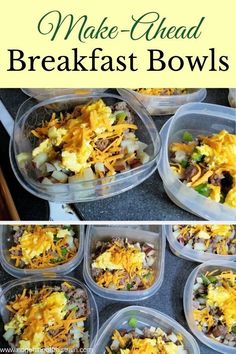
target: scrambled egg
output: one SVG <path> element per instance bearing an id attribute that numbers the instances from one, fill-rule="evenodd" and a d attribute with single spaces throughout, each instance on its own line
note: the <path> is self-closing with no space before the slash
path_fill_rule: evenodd
<path id="1" fill-rule="evenodd" d="M 236 325 L 236 299 L 235 294 L 233 295 L 230 290 L 222 286 L 214 287 L 211 283 L 208 288 L 207 303 L 211 306 L 217 306 L 222 312 L 224 316 L 227 327 L 231 330 L 232 326 Z"/>
<path id="2" fill-rule="evenodd" d="M 159 337 L 158 339 L 154 339 L 146 338 L 145 339 L 135 338 L 132 341 L 132 348 L 130 349 L 120 349 L 120 353 L 123 354 L 155 354 L 159 353 L 166 354 L 179 354 L 179 346 L 172 342 L 165 342 Z"/>
<path id="3" fill-rule="evenodd" d="M 67 300 L 64 293 L 60 292 L 54 292 L 39 303 L 31 306 L 26 315 L 28 325 L 24 331 L 22 337 L 22 339 L 19 344 L 19 349 L 30 348 L 40 348 L 45 335 L 44 330 L 44 324 L 52 325 L 61 321 L 64 317 L 66 313 L 65 307 L 67 303 Z"/>
<path id="4" fill-rule="evenodd" d="M 34 157 L 35 157 L 41 153 L 45 153 L 49 155 L 52 152 L 53 148 L 52 141 L 51 143 L 50 139 L 46 139 L 42 142 L 41 142 L 39 146 L 32 151 L 33 158 Z"/>
<path id="5" fill-rule="evenodd" d="M 90 166 L 90 165 L 87 161 L 92 151 L 92 147 L 88 141 L 84 139 L 81 146 L 79 150 L 75 152 L 71 152 L 66 150 L 62 152 L 61 157 L 62 155 L 62 165 L 65 169 L 70 170 L 78 174 L 81 170 L 86 168 Z"/>
<path id="6" fill-rule="evenodd" d="M 53 242 L 53 234 L 52 232 L 40 233 L 33 233 L 25 231 L 22 236 L 20 240 L 20 242 L 22 249 L 22 260 L 23 260 L 25 264 L 29 264 L 30 260 L 38 256 L 44 252 L 49 250 L 52 246 Z"/>
<path id="7" fill-rule="evenodd" d="M 133 245 L 129 245 L 127 249 L 119 247 L 119 253 L 116 249 L 112 247 L 108 250 L 97 257 L 95 261 L 92 264 L 92 268 L 97 268 L 105 270 L 107 269 L 112 270 L 126 270 L 131 273 L 135 269 L 142 269 L 145 258 L 145 253 L 137 249 Z"/>

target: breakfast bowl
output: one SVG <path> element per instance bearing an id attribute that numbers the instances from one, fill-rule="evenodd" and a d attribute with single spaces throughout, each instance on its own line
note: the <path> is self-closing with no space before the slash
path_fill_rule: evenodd
<path id="1" fill-rule="evenodd" d="M 13 276 L 18 278 L 31 275 L 44 274 L 54 274 L 61 275 L 68 274 L 80 264 L 83 258 L 84 232 L 84 226 L 54 225 L 47 226 L 39 225 L 2 225 L 0 228 L 0 262 L 4 270 Z M 39 241 L 44 237 L 44 242 Z M 60 245 L 59 255 L 57 250 Z M 52 232 L 54 237 L 50 237 Z"/>
<path id="2" fill-rule="evenodd" d="M 83 273 L 85 281 L 90 289 L 99 296 L 110 299 L 120 301 L 134 301 L 146 299 L 156 293 L 161 286 L 164 276 L 165 248 L 165 238 L 162 233 L 162 229 L 159 226 L 155 232 L 134 227 L 110 226 L 105 227 L 101 226 L 88 226 L 85 240 L 84 263 Z M 123 258 L 120 257 L 123 253 Z"/>
<path id="3" fill-rule="evenodd" d="M 191 354 L 201 354 L 198 345 L 192 335 L 188 332 L 176 321 L 170 317 L 152 308 L 137 306 L 129 306 L 117 312 L 107 320 L 99 330 L 97 338 L 97 342 L 93 342 L 92 345 L 91 350 L 93 354 L 98 354 L 119 353 L 119 339 L 124 341 L 124 335 L 126 334 L 132 337 L 132 332 L 138 340 L 141 335 L 140 343 L 146 340 L 145 335 L 148 331 L 148 338 L 152 338 L 152 333 L 155 333 L 161 344 L 165 349 L 171 346 L 167 352 Z M 157 348 L 149 347 L 146 353 L 152 352 L 150 350 L 154 350 L 153 353 L 159 352 Z M 152 339 L 149 339 L 148 343 L 152 343 Z M 180 345 L 175 345 L 174 343 L 178 343 Z M 139 348 L 140 352 L 142 352 L 140 346 Z M 163 337 L 166 342 L 162 341 Z M 111 340 L 114 336 L 115 340 Z"/>
<path id="4" fill-rule="evenodd" d="M 235 140 L 236 125 L 235 124 L 235 110 L 224 106 L 201 103 L 191 103 L 180 107 L 172 119 L 167 122 L 163 127 L 160 133 L 162 139 L 165 143 L 162 149 L 162 154 L 158 168 L 166 192 L 172 201 L 180 207 L 207 220 L 228 221 L 232 221 L 236 220 L 236 207 L 234 196 L 234 187 L 232 181 L 229 181 L 231 190 L 231 198 L 230 202 L 232 205 L 226 204 L 226 199 L 217 201 L 210 198 L 208 192 L 219 187 L 211 185 L 219 183 L 213 180 L 209 188 L 209 182 L 196 186 L 196 188 L 190 187 L 186 181 L 181 182 L 181 179 L 173 169 L 173 162 L 171 167 L 171 157 L 170 146 L 183 146 L 183 138 L 187 141 L 186 145 L 189 149 L 190 144 L 198 144 L 200 136 L 207 140 L 207 137 L 223 138 L 223 135 Z M 234 170 L 235 159 L 233 158 L 234 154 L 233 143 L 231 152 L 232 170 Z M 185 171 L 187 167 L 182 167 L 182 162 L 189 163 L 184 157 L 181 163 L 176 164 Z M 204 177 L 210 170 L 206 165 L 206 173 L 203 173 Z M 230 145 L 225 143 L 222 148 L 226 148 Z M 205 158 L 205 152 L 200 158 Z M 202 163 L 200 159 L 197 165 Z M 198 158 L 196 153 L 194 159 Z M 220 179 L 225 176 L 220 175 Z"/>
<path id="5" fill-rule="evenodd" d="M 128 101 L 124 100 L 118 95 L 102 94 L 61 96 L 37 103 L 33 99 L 27 100 L 19 110 L 15 123 L 13 135 L 10 146 L 10 159 L 13 170 L 18 180 L 27 191 L 41 198 L 55 202 L 83 202 L 101 199 L 115 195 L 130 189 L 144 181 L 155 171 L 161 145 L 160 138 L 156 128 L 151 118 L 141 104 L 134 98 Z"/>
<path id="6" fill-rule="evenodd" d="M 192 102 L 200 102 L 204 100 L 207 93 L 207 89 L 151 89 L 140 89 L 144 91 L 141 91 L 132 89 L 118 89 L 118 91 L 122 97 L 127 98 L 129 97 L 129 94 L 133 94 L 144 106 L 146 108 L 150 115 L 167 115 L 174 114 L 179 107 L 184 104 Z M 158 94 L 152 94 L 151 90 L 157 90 L 161 92 Z M 150 91 L 149 93 L 145 93 L 145 90 Z"/>
<path id="7" fill-rule="evenodd" d="M 5 331 L 3 337 L 9 344 L 11 348 L 23 351 L 29 348 L 34 351 L 39 350 L 58 350 L 61 348 L 69 348 L 72 350 L 84 348 L 88 349 L 95 338 L 98 330 L 98 313 L 96 304 L 93 296 L 84 284 L 78 280 L 74 278 L 66 276 L 39 275 L 37 276 L 23 278 L 11 281 L 3 285 L 0 294 L 0 311 Z"/>
<path id="8" fill-rule="evenodd" d="M 196 224 L 194 225 L 167 225 L 163 226 L 165 235 L 169 243 L 171 251 L 177 256 L 184 259 L 201 263 L 207 261 L 215 260 L 230 261 L 236 261 L 236 226 L 231 224 L 224 225 L 218 224 L 202 225 Z"/>
<path id="9" fill-rule="evenodd" d="M 38 101 L 42 101 L 51 98 L 64 95 L 77 94 L 79 95 L 84 94 L 102 93 L 107 90 L 105 89 L 107 88 L 96 88 L 98 89 L 90 88 L 41 88 L 21 88 L 22 92 L 26 94 L 27 96 L 32 97 L 38 100 Z"/>
<path id="10" fill-rule="evenodd" d="M 236 266 L 235 262 L 225 261 L 208 261 L 195 268 L 189 276 L 185 286 L 183 299 L 184 303 L 184 310 L 188 325 L 195 336 L 203 343 L 217 352 L 231 354 L 235 353 L 236 347 L 236 343 L 235 306 L 235 282 Z M 231 288 L 234 292 L 234 297 L 232 291 L 232 299 L 231 296 Z"/>

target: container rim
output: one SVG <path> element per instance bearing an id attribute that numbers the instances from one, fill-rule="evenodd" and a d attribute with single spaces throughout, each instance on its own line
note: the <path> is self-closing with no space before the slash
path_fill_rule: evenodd
<path id="1" fill-rule="evenodd" d="M 181 246 L 179 242 L 174 238 L 173 233 L 173 229 L 172 229 L 174 225 L 164 225 L 164 231 L 169 244 L 176 252 L 180 253 L 181 256 L 186 257 L 186 259 L 190 261 L 192 260 L 200 263 L 208 261 L 210 257 L 214 260 L 224 261 L 236 260 L 236 255 L 222 255 L 214 254 L 210 252 L 206 252 L 202 253 L 198 251 L 192 249 L 188 249 L 184 246 Z"/>
<path id="2" fill-rule="evenodd" d="M 84 243 L 85 229 L 85 225 L 70 225 L 80 230 L 78 235 L 79 243 L 79 247 L 75 256 L 70 260 L 64 264 L 49 268 L 41 269 L 22 269 L 15 266 L 9 263 L 6 259 L 4 253 L 3 244 L 4 243 L 0 242 L 0 262 L 5 271 L 12 276 L 21 278 L 27 276 L 31 276 L 43 274 L 45 275 L 50 274 L 66 275 L 72 271 L 82 262 L 83 258 Z M 15 225 L 0 225 L 0 232 L 3 232 L 3 227 L 7 226 L 11 227 Z M 7 238 L 10 235 L 6 235 Z M 23 226 L 23 224 L 20 225 Z"/>
<path id="3" fill-rule="evenodd" d="M 162 232 L 161 224 L 160 226 L 160 230 L 158 235 L 160 244 L 160 248 L 159 253 L 162 258 L 160 263 L 159 274 L 156 274 L 156 278 L 152 286 L 146 289 L 130 292 L 123 290 L 114 290 L 105 288 L 98 286 L 91 275 L 89 260 L 88 258 L 89 256 L 88 252 L 90 248 L 92 237 L 91 231 L 97 226 L 89 225 L 87 228 L 86 233 L 84 250 L 85 250 L 84 254 L 83 273 L 87 285 L 91 287 L 94 292 L 98 295 L 110 299 L 114 299 L 114 296 L 121 296 L 120 301 L 136 301 L 138 298 L 143 300 L 151 296 L 157 292 L 161 286 L 163 282 L 164 278 L 165 260 L 165 252 L 166 240 L 164 235 Z M 126 231 L 131 229 L 121 227 L 118 225 L 113 225 L 110 227 L 116 227 L 117 229 Z M 145 233 L 154 234 L 154 232 L 143 230 L 139 230 Z M 126 298 L 128 294 L 131 298 Z M 102 227 L 106 228 L 103 224 Z"/>
<path id="4" fill-rule="evenodd" d="M 200 354 L 200 351 L 197 343 L 194 337 L 178 322 L 174 319 L 167 315 L 162 312 L 152 308 L 143 306 L 133 305 L 134 306 L 129 306 L 122 309 L 118 311 L 107 319 L 104 324 L 100 327 L 98 334 L 98 338 L 97 342 L 93 341 L 92 346 L 92 350 L 98 346 L 99 345 L 99 341 L 101 337 L 106 335 L 107 329 L 110 324 L 114 322 L 119 323 L 120 317 L 124 314 L 130 311 L 134 311 L 142 313 L 146 315 L 153 315 L 159 320 L 164 321 L 167 326 L 174 327 L 176 332 L 177 331 L 181 332 L 184 336 L 187 341 L 193 346 L 194 350 L 194 354 Z M 160 327 L 162 327 L 161 324 Z"/>

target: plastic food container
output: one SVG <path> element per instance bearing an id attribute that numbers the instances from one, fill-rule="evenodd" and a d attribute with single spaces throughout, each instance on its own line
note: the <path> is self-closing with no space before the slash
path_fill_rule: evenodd
<path id="1" fill-rule="evenodd" d="M 176 239 L 173 235 L 173 225 L 165 225 L 163 226 L 165 235 L 167 238 L 171 251 L 177 256 L 184 259 L 201 263 L 203 262 L 210 261 L 235 261 L 236 259 L 236 255 L 219 255 L 208 252 L 200 252 L 193 249 L 191 249 L 181 245 Z"/>
<path id="2" fill-rule="evenodd" d="M 190 92 L 188 94 L 163 96 L 153 95 L 149 95 L 141 94 L 133 90 L 127 89 L 117 89 L 121 96 L 127 99 L 131 93 L 144 105 L 148 112 L 152 115 L 165 115 L 174 114 L 179 107 L 184 104 L 192 102 L 202 102 L 205 98 L 207 93 L 207 89 L 189 89 Z"/>
<path id="3" fill-rule="evenodd" d="M 55 202 L 64 203 L 83 202 L 101 199 L 121 193 L 132 188 L 147 179 L 156 170 L 161 145 L 160 138 L 154 123 L 142 105 L 133 97 L 130 101 L 123 100 L 119 95 L 106 94 L 78 95 L 72 95 L 56 97 L 36 104 L 35 100 L 31 99 L 25 102 L 18 112 L 10 145 L 10 158 L 12 167 L 16 177 L 20 183 L 26 190 L 40 198 Z M 88 102 L 92 99 L 98 99 L 101 98 L 109 105 L 122 101 L 126 101 L 136 114 L 136 118 L 135 123 L 138 127 L 137 135 L 141 141 L 147 144 L 145 151 L 149 154 L 150 158 L 149 162 L 128 171 L 110 177 L 106 177 L 98 179 L 73 183 L 45 185 L 37 181 L 31 171 L 31 175 L 26 169 L 19 166 L 16 160 L 16 156 L 21 152 L 31 153 L 35 146 L 35 140 L 30 137 L 30 133 L 32 129 L 40 125 L 41 122 L 50 118 L 53 112 L 67 111 L 74 108 L 76 105 Z"/>
<path id="4" fill-rule="evenodd" d="M 53 97 L 65 95 L 76 94 L 85 94 L 98 93 L 102 93 L 107 90 L 105 89 L 107 88 L 97 88 L 99 89 L 89 88 L 85 89 L 81 88 L 46 88 L 42 89 L 38 88 L 36 89 L 26 88 L 22 88 L 22 90 L 25 94 L 38 100 L 39 101 L 45 100 Z"/>
<path id="5" fill-rule="evenodd" d="M 188 325 L 195 336 L 203 343 L 217 352 L 231 354 L 235 353 L 236 348 L 228 346 L 224 344 L 220 343 L 213 339 L 211 339 L 200 331 L 198 329 L 193 316 L 193 304 L 192 297 L 195 280 L 199 275 L 208 271 L 218 270 L 217 274 L 218 274 L 225 270 L 229 270 L 236 271 L 236 265 L 234 262 L 218 261 L 210 261 L 202 264 L 193 270 L 187 280 L 184 290 L 184 295 L 183 299 L 184 305 L 184 310 Z"/>
<path id="6" fill-rule="evenodd" d="M 14 242 L 13 241 L 13 237 L 11 231 L 12 231 L 11 226 L 3 225 L 0 228 L 0 240 L 1 238 L 0 247 L 0 260 L 1 264 L 5 271 L 15 277 L 23 277 L 31 275 L 48 274 L 46 273 L 62 275 L 67 274 L 77 267 L 81 262 L 83 258 L 84 236 L 84 226 L 82 225 L 78 226 L 74 226 L 76 234 L 79 240 L 79 248 L 75 257 L 68 262 L 64 264 L 49 268 L 41 269 L 22 269 L 14 265 L 14 261 L 10 259 L 9 249 L 13 246 Z"/>
<path id="7" fill-rule="evenodd" d="M 145 299 L 155 294 L 160 287 L 163 281 L 164 275 L 165 247 L 165 238 L 163 235 L 160 227 L 158 227 L 155 233 L 137 228 L 113 226 L 109 226 L 105 227 L 101 226 L 88 226 L 86 235 L 85 244 L 84 257 L 83 276 L 89 288 L 99 296 L 113 300 L 122 301 L 136 301 Z M 153 266 L 156 271 L 156 278 L 154 283 L 149 289 L 134 291 L 127 291 L 115 290 L 104 288 L 96 284 L 91 274 L 91 254 L 95 246 L 96 241 L 101 240 L 106 240 L 113 237 L 123 237 L 132 240 L 152 243 L 157 251 L 157 255 L 156 260 Z"/>
<path id="8" fill-rule="evenodd" d="M 231 221 L 236 220 L 236 209 L 216 202 L 201 195 L 180 181 L 171 169 L 168 157 L 168 150 L 170 143 L 178 141 L 182 135 L 184 131 L 188 131 L 195 136 L 199 134 L 209 134 L 216 133 L 224 129 L 235 134 L 236 130 L 235 109 L 218 105 L 201 103 L 191 103 L 180 107 L 172 119 L 167 122 L 163 127 L 160 133 L 163 143 L 162 154 L 158 168 L 166 192 L 170 199 L 181 208 L 208 220 L 224 221 L 228 220 Z"/>
<path id="9" fill-rule="evenodd" d="M 6 304 L 13 299 L 16 294 L 21 293 L 25 289 L 35 289 L 35 286 L 40 287 L 44 285 L 50 285 L 54 286 L 59 285 L 65 281 L 70 283 L 77 288 L 82 288 L 87 294 L 88 299 L 88 303 L 90 314 L 87 321 L 85 322 L 85 326 L 88 330 L 89 336 L 89 346 L 93 340 L 96 341 L 96 335 L 99 327 L 98 312 L 96 303 L 94 298 L 92 294 L 89 290 L 83 283 L 76 279 L 71 277 L 65 276 L 50 276 L 38 275 L 38 276 L 22 278 L 23 279 L 14 280 L 4 284 L 0 290 L 0 313 L 4 324 L 8 323 L 10 316 L 10 312 L 6 308 Z"/>
<path id="10" fill-rule="evenodd" d="M 175 333 L 180 333 L 183 337 L 184 345 L 189 354 L 201 354 L 197 343 L 190 333 L 185 330 L 181 325 L 170 317 L 154 309 L 145 307 L 137 306 L 131 306 L 123 309 L 117 312 L 107 320 L 99 330 L 97 338 L 97 343 L 93 342 L 91 350 L 93 354 L 105 354 L 105 348 L 109 343 L 114 329 L 130 329 L 128 323 L 131 317 L 136 318 L 138 322 L 137 327 L 142 328 L 146 326 L 151 327 L 151 326 L 159 327 L 164 331 L 168 332 L 172 331 Z"/>
<path id="11" fill-rule="evenodd" d="M 229 103 L 231 107 L 236 108 L 236 88 L 230 88 L 229 91 L 228 97 Z"/>

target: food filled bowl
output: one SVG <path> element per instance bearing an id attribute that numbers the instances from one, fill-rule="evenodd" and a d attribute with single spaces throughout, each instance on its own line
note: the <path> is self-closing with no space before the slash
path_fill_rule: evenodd
<path id="1" fill-rule="evenodd" d="M 99 88 L 96 89 L 92 88 L 48 88 L 44 89 L 36 88 L 37 89 L 31 88 L 22 88 L 22 90 L 25 94 L 38 100 L 38 101 L 42 101 L 51 98 L 64 95 L 77 94 L 79 95 L 84 94 L 103 93 L 107 89 Z"/>
<path id="2" fill-rule="evenodd" d="M 236 260 L 236 226 L 231 224 L 197 224 L 191 225 L 165 225 L 164 227 L 166 236 L 168 240 L 172 252 L 179 257 L 189 260 L 199 262 L 203 262 L 211 260 L 219 260 L 232 261 Z"/>
<path id="3" fill-rule="evenodd" d="M 130 95 L 134 95 L 144 106 L 151 115 L 165 115 L 174 114 L 179 107 L 184 104 L 191 102 L 200 102 L 204 100 L 207 93 L 206 89 L 179 89 L 175 88 L 163 89 L 152 89 L 141 88 L 139 89 L 118 89 L 118 91 L 123 97 L 127 99 Z"/>
<path id="4" fill-rule="evenodd" d="M 235 353 L 236 347 L 236 271 L 236 266 L 235 262 L 217 261 L 210 261 L 202 264 L 193 270 L 186 283 L 184 291 L 184 309 L 186 318 L 189 326 L 194 335 L 202 342 L 217 352 L 231 354 Z"/>
<path id="5" fill-rule="evenodd" d="M 165 240 L 160 228 L 157 233 L 129 227 L 128 228 L 117 226 L 112 227 L 90 226 L 87 230 L 85 249 L 84 267 L 83 272 L 85 280 L 90 289 L 98 295 L 102 297 L 120 301 L 130 301 L 141 300 L 149 297 L 156 293 L 162 284 L 164 273 L 165 245 Z"/>
<path id="6" fill-rule="evenodd" d="M 115 195 L 130 189 L 145 180 L 156 169 L 160 148 L 160 139 L 154 123 L 141 104 L 134 98 L 128 101 L 122 100 L 120 96 L 110 94 L 94 95 L 71 95 L 54 98 L 35 104 L 34 100 L 26 101 L 23 108 L 20 108 L 15 124 L 10 150 L 11 163 L 16 176 L 21 184 L 30 192 L 39 197 L 56 202 L 82 202 L 100 199 Z"/>
<path id="7" fill-rule="evenodd" d="M 5 284 L 0 295 L 0 309 L 5 331 L 3 336 L 12 348 L 16 349 L 20 352 L 28 349 L 32 351 L 36 351 L 53 350 L 53 352 L 62 353 L 63 348 L 70 349 L 74 351 L 87 350 L 95 337 L 98 329 L 98 315 L 96 303 L 92 295 L 85 285 L 76 279 L 65 276 L 39 276 L 35 277 L 28 277 L 15 281 L 11 281 Z"/>
<path id="8" fill-rule="evenodd" d="M 9 273 L 15 277 L 23 277 L 29 275 L 34 275 L 44 273 L 67 274 L 79 265 L 83 258 L 84 230 L 84 226 L 56 225 L 22 225 L 6 226 L 1 226 L 0 261 L 3 268 Z"/>
<path id="9" fill-rule="evenodd" d="M 166 123 L 161 132 L 161 136 L 165 142 L 159 167 L 159 172 L 163 181 L 165 190 L 170 198 L 179 206 L 203 218 L 211 220 L 230 220 L 232 221 L 236 219 L 236 164 L 235 151 L 236 141 L 235 110 L 230 108 L 217 105 L 196 103 L 194 104 L 188 104 L 180 108 L 172 119 Z"/>
<path id="10" fill-rule="evenodd" d="M 162 353 L 200 354 L 199 348 L 194 338 L 177 322 L 168 316 L 154 309 L 140 306 L 130 306 L 119 311 L 106 321 L 100 329 L 97 336 L 98 340 L 92 343 L 92 353 L 101 354 L 117 354 L 122 352 L 126 353 L 130 353 L 130 349 L 133 349 L 133 352 L 142 353 Z"/>

